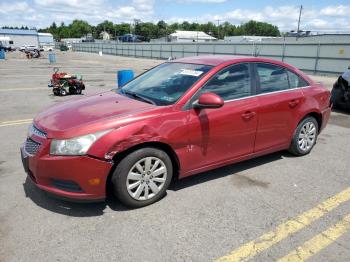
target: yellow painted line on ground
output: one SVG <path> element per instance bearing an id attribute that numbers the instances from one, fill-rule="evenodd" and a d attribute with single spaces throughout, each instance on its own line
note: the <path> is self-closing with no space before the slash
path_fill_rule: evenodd
<path id="1" fill-rule="evenodd" d="M 282 240 L 295 233 L 302 229 L 323 216 L 343 203 L 350 200 L 350 187 L 336 195 L 331 197 L 313 208 L 301 214 L 295 218 L 287 221 L 279 225 L 273 230 L 265 233 L 256 239 L 247 243 L 240 247 L 232 251 L 231 253 L 216 260 L 218 262 L 246 261 L 261 252 L 269 248 Z"/>
<path id="2" fill-rule="evenodd" d="M 6 121 L 0 122 L 0 127 L 10 126 L 24 124 L 28 124 L 32 122 L 32 119 L 21 119 L 23 120 L 18 120 Z"/>
<path id="3" fill-rule="evenodd" d="M 278 260 L 278 262 L 297 262 L 304 261 L 311 257 L 334 242 L 338 238 L 348 231 L 350 228 L 350 213 L 340 221 L 314 237 L 307 241 L 301 246 L 294 250 L 284 257 Z"/>

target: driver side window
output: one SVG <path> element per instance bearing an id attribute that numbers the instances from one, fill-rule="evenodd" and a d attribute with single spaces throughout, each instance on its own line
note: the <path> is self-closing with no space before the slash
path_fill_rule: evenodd
<path id="1" fill-rule="evenodd" d="M 210 79 L 200 91 L 200 94 L 208 92 L 212 92 L 219 96 L 225 101 L 246 97 L 252 95 L 251 88 L 251 79 L 250 75 L 249 64 L 245 63 L 233 65 L 226 68 L 217 73 L 214 77 Z"/>

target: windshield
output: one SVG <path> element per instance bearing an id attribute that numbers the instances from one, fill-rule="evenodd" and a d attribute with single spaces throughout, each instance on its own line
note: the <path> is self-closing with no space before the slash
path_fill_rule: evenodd
<path id="1" fill-rule="evenodd" d="M 208 65 L 191 64 L 171 62 L 173 63 L 164 63 L 146 72 L 128 83 L 117 91 L 121 94 L 126 95 L 132 98 L 142 100 L 157 105 L 170 105 L 175 103 L 189 88 L 213 67 Z"/>

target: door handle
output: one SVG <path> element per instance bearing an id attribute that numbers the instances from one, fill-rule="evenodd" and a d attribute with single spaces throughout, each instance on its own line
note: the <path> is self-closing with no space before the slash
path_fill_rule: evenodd
<path id="1" fill-rule="evenodd" d="M 289 104 L 290 107 L 293 108 L 297 106 L 299 104 L 300 100 L 296 99 L 294 99 L 290 101 Z"/>
<path id="2" fill-rule="evenodd" d="M 250 111 L 248 111 L 242 114 L 242 118 L 245 120 L 249 120 L 253 118 L 256 114 L 257 113 Z"/>

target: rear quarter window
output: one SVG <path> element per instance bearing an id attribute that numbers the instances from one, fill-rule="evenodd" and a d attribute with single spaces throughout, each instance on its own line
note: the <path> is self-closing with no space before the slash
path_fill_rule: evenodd
<path id="1" fill-rule="evenodd" d="M 297 88 L 302 87 L 309 86 L 309 83 L 300 76 L 288 70 L 288 76 L 289 80 L 290 88 Z"/>
<path id="2" fill-rule="evenodd" d="M 283 67 L 278 66 L 276 65 L 265 63 L 257 63 L 257 71 L 259 82 L 259 87 L 258 93 L 262 94 L 267 93 L 285 90 L 289 89 L 290 87 L 288 79 L 287 70 Z"/>

